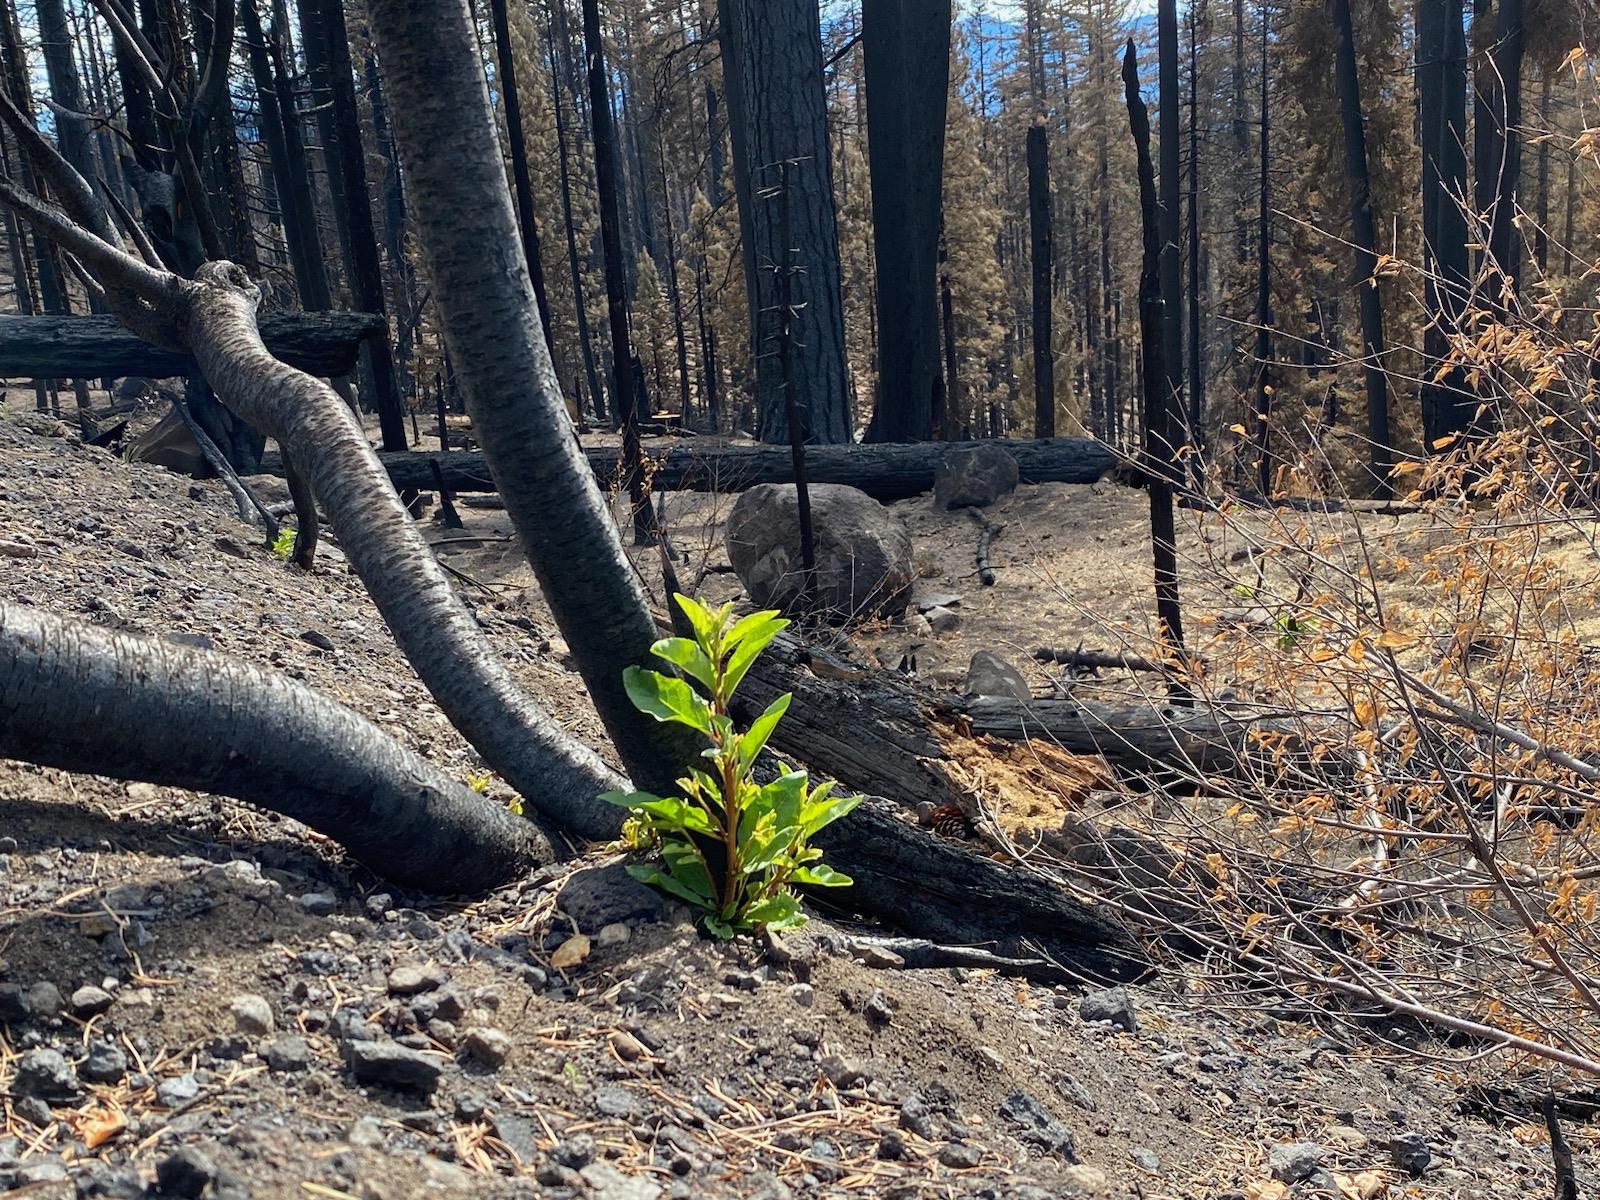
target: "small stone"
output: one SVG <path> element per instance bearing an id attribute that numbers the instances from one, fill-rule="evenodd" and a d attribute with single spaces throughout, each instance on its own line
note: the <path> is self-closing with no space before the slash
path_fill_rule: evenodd
<path id="1" fill-rule="evenodd" d="M 638 1039 L 625 1031 L 619 1030 L 612 1033 L 608 1039 L 610 1046 L 622 1061 L 632 1063 L 648 1057 L 650 1052 Z"/>
<path id="2" fill-rule="evenodd" d="M 325 892 L 314 892 L 302 895 L 297 899 L 296 904 L 303 912 L 313 916 L 327 916 L 336 911 L 338 903 L 336 898 L 333 894 Z"/>
<path id="3" fill-rule="evenodd" d="M 875 989 L 872 993 L 863 1009 L 864 1014 L 869 1022 L 880 1025 L 888 1025 L 893 1021 L 894 1011 L 888 1002 L 881 989 Z"/>
<path id="4" fill-rule="evenodd" d="M 468 1059 L 492 1070 L 497 1070 L 506 1063 L 512 1051 L 512 1039 L 499 1029 L 488 1027 L 474 1027 L 467 1031 L 462 1047 Z"/>
<path id="5" fill-rule="evenodd" d="M 896 969 L 905 967 L 905 958 L 886 947 L 871 942 L 867 942 L 860 945 L 857 950 L 857 956 L 864 965 L 876 969 Z"/>
<path id="6" fill-rule="evenodd" d="M 999 1070 L 1005 1067 L 1005 1059 L 994 1048 L 987 1046 L 980 1046 L 977 1050 L 980 1057 L 992 1068 Z"/>
<path id="7" fill-rule="evenodd" d="M 346 1047 L 353 1076 L 360 1082 L 390 1087 L 401 1090 L 430 1091 L 436 1087 L 443 1072 L 441 1061 L 415 1050 L 389 1042 L 353 1041 Z"/>
<path id="8" fill-rule="evenodd" d="M 385 893 L 375 893 L 366 898 L 364 906 L 369 916 L 375 919 L 380 919 L 393 908 L 394 903 L 392 895 Z"/>
<path id="9" fill-rule="evenodd" d="M 1079 1015 L 1083 1020 L 1091 1022 L 1106 1021 L 1130 1033 L 1138 1031 L 1134 1006 L 1131 996 L 1125 988 L 1117 987 L 1104 990 L 1086 993 L 1079 1002 Z"/>
<path id="10" fill-rule="evenodd" d="M 1322 1132 L 1323 1140 L 1339 1148 L 1351 1151 L 1359 1151 L 1365 1149 L 1369 1139 L 1359 1130 L 1347 1125 L 1331 1125 Z"/>
<path id="11" fill-rule="evenodd" d="M 970 696 L 1003 697 L 1026 703 L 1032 700 L 1032 693 L 1025 677 L 1005 659 L 990 651 L 979 651 L 972 656 L 963 684 L 963 693 Z"/>
<path id="12" fill-rule="evenodd" d="M 482 1094 L 475 1092 L 468 1092 L 458 1095 L 454 1103 L 454 1111 L 457 1119 L 470 1122 L 480 1120 L 489 1113 L 490 1103 Z"/>
<path id="13" fill-rule="evenodd" d="M 797 983 L 790 986 L 787 990 L 790 997 L 802 1008 L 810 1008 L 814 1001 L 814 990 L 811 984 L 805 983 Z"/>
<path id="14" fill-rule="evenodd" d="M 594 1107 L 604 1116 L 620 1119 L 630 1119 L 641 1111 L 642 1106 L 639 1100 L 627 1089 L 617 1085 L 605 1085 L 596 1089 L 593 1098 Z"/>
<path id="15" fill-rule="evenodd" d="M 302 632 L 299 636 L 301 640 L 314 647 L 327 652 L 332 652 L 335 648 L 333 641 L 325 634 L 315 629 L 309 629 Z"/>
<path id="16" fill-rule="evenodd" d="M 30 1014 L 27 1007 L 25 994 L 19 985 L 12 984 L 0 984 L 0 1025 L 16 1024 L 27 1020 Z"/>
<path id="17" fill-rule="evenodd" d="M 43 1129 L 49 1126 L 54 1118 L 50 1105 L 44 1100 L 36 1096 L 23 1096 L 14 1101 L 14 1110 L 18 1116 L 36 1128 Z"/>
<path id="18" fill-rule="evenodd" d="M 247 1036 L 259 1037 L 271 1034 L 276 1028 L 274 1015 L 271 1006 L 265 998 L 255 994 L 240 994 L 230 1002 L 230 1011 L 236 1031 Z"/>
<path id="19" fill-rule="evenodd" d="M 1154 1173 L 1160 1169 L 1160 1158 L 1156 1153 L 1144 1147 L 1134 1147 L 1129 1150 L 1129 1156 L 1135 1164 L 1145 1171 Z"/>
<path id="20" fill-rule="evenodd" d="M 877 1151 L 877 1157 L 882 1160 L 889 1161 L 899 1161 L 905 1157 L 906 1149 L 904 1139 L 898 1131 L 891 1130 L 886 1132 L 881 1136 Z"/>
<path id="21" fill-rule="evenodd" d="M 624 865 L 576 870 L 567 877 L 556 896 L 556 907 L 574 921 L 580 930 L 599 930 L 609 925 L 637 919 L 658 920 L 666 914 L 665 902 L 659 893 L 629 876 Z"/>
<path id="22" fill-rule="evenodd" d="M 96 1039 L 90 1043 L 87 1056 L 80 1070 L 83 1077 L 95 1083 L 108 1084 L 120 1083 L 128 1071 L 128 1061 L 125 1052 L 115 1043 L 106 1039 Z"/>
<path id="23" fill-rule="evenodd" d="M 10 1091 L 19 1096 L 30 1096 L 46 1101 L 64 1101 L 72 1098 L 80 1091 L 75 1068 L 57 1049 L 43 1048 L 27 1052 L 17 1061 Z"/>
<path id="24" fill-rule="evenodd" d="M 939 1151 L 938 1160 L 942 1165 L 955 1169 L 967 1169 L 976 1168 L 981 1163 L 983 1156 L 983 1149 L 975 1144 L 960 1142 L 949 1142 Z"/>
<path id="25" fill-rule="evenodd" d="M 271 1071 L 278 1073 L 296 1073 L 308 1070 L 311 1064 L 310 1048 L 306 1039 L 297 1035 L 284 1035 L 267 1042 L 261 1049 L 261 1056 Z"/>
<path id="26" fill-rule="evenodd" d="M 644 1178 L 625 1175 L 613 1165 L 603 1162 L 595 1162 L 583 1168 L 579 1173 L 597 1200 L 657 1200 L 663 1191 L 660 1186 Z"/>
<path id="27" fill-rule="evenodd" d="M 602 927 L 597 936 L 597 945 L 602 949 L 612 948 L 626 943 L 631 938 L 631 932 L 628 926 L 620 922 L 613 922 Z"/>
<path id="28" fill-rule="evenodd" d="M 1001 1114 L 1021 1127 L 1018 1136 L 1024 1142 L 1050 1153 L 1058 1154 L 1069 1162 L 1075 1160 L 1075 1147 L 1072 1132 L 1052 1116 L 1042 1103 L 1025 1090 L 1018 1089 L 1009 1094 L 1001 1104 Z"/>
<path id="29" fill-rule="evenodd" d="M 71 1012 L 82 1020 L 102 1014 L 111 1008 L 114 998 L 103 989 L 92 985 L 85 985 L 75 990 L 68 1001 Z"/>
<path id="30" fill-rule="evenodd" d="M 25 1007 L 30 1015 L 37 1020 L 45 1020 L 58 1017 L 62 1014 L 65 1004 L 62 994 L 54 983 L 40 980 L 27 989 L 24 1000 Z"/>
<path id="31" fill-rule="evenodd" d="M 1389 1146 L 1391 1161 L 1398 1168 L 1406 1172 L 1414 1178 L 1420 1177 L 1431 1161 L 1431 1153 L 1425 1136 L 1421 1131 L 1411 1130 L 1398 1134 L 1391 1138 Z"/>
<path id="32" fill-rule="evenodd" d="M 551 1152 L 552 1159 L 561 1165 L 572 1170 L 578 1170 L 595 1160 L 596 1147 L 593 1137 L 585 1133 L 578 1133 L 557 1143 Z"/>
<path id="33" fill-rule="evenodd" d="M 848 1088 L 856 1086 L 866 1081 L 868 1077 L 864 1069 L 858 1064 L 837 1055 L 828 1055 L 820 1062 L 820 1068 L 824 1076 L 838 1088 Z"/>
<path id="34" fill-rule="evenodd" d="M 176 1109 L 196 1099 L 200 1092 L 199 1082 L 193 1074 L 185 1074 L 161 1080 L 156 1086 L 156 1100 L 160 1106 L 170 1109 Z"/>
<path id="35" fill-rule="evenodd" d="M 1097 1111 L 1097 1100 L 1077 1078 L 1065 1072 L 1056 1077 L 1055 1081 L 1056 1089 L 1062 1097 L 1078 1107 L 1090 1112 Z"/>
<path id="36" fill-rule="evenodd" d="M 446 982 L 446 977 L 440 968 L 432 964 L 423 967 L 413 966 L 402 966 L 391 971 L 387 979 L 387 986 L 390 994 L 398 996 L 411 996 L 438 989 Z"/>
<path id="37" fill-rule="evenodd" d="M 940 635 L 955 631 L 961 625 L 961 615 L 954 610 L 942 607 L 937 607 L 930 610 L 924 615 L 933 634 Z"/>
<path id="38" fill-rule="evenodd" d="M 196 1147 L 183 1147 L 161 1161 L 156 1170 L 158 1189 L 164 1195 L 196 1200 L 218 1179 L 218 1169 L 212 1159 Z"/>
<path id="39" fill-rule="evenodd" d="M 376 1117 L 368 1115 L 357 1119 L 346 1134 L 346 1140 L 353 1146 L 365 1148 L 374 1148 L 380 1146 L 383 1141 L 382 1126 Z"/>
<path id="40" fill-rule="evenodd" d="M 1276 1144 L 1268 1151 L 1268 1169 L 1272 1179 L 1288 1184 L 1295 1184 L 1309 1179 L 1319 1171 L 1326 1156 L 1326 1150 L 1320 1144 L 1309 1142 Z"/>
<path id="41" fill-rule="evenodd" d="M 1079 1194 L 1091 1197 L 1099 1197 L 1109 1194 L 1109 1181 L 1104 1171 L 1097 1167 L 1084 1164 L 1075 1164 L 1063 1168 L 1062 1177 L 1075 1192 L 1067 1195 Z"/>

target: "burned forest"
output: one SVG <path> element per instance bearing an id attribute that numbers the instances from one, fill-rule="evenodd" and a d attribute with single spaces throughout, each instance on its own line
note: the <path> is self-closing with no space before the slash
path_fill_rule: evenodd
<path id="1" fill-rule="evenodd" d="M 1600 7 L 1569 0 L 0 0 L 0 1198 L 675 1200 L 1577 1200 L 1600 1187 L 1600 578 Z"/>

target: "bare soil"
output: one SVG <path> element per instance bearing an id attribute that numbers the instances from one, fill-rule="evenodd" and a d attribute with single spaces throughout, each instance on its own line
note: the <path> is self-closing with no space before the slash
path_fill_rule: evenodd
<path id="1" fill-rule="evenodd" d="M 1271 1197 L 1321 1195 L 1480 1198 L 1551 1194 L 1550 1150 L 1538 1118 L 1488 1111 L 1446 1074 L 1384 1042 L 1328 1031 L 1242 996 L 1225 1008 L 1162 976 L 1132 991 L 1135 1031 L 1083 1019 L 1079 993 L 968 970 L 909 971 L 851 949 L 848 926 L 820 918 L 781 946 L 707 941 L 680 912 L 595 872 L 613 859 L 604 848 L 471 904 L 399 893 L 296 824 L 219 798 L 0 761 L 0 1196 L 200 1194 L 172 1175 L 186 1165 L 205 1195 L 268 1198 L 462 1196 L 720 1197 Z M 177 638 L 272 665 L 337 697 L 465 779 L 483 769 L 416 680 L 333 543 L 310 576 L 287 567 L 238 518 L 224 489 L 82 446 L 67 429 L 22 411 L 31 397 L 14 392 L 0 440 L 0 596 L 146 636 Z M 1111 485 L 1024 487 L 994 508 L 996 586 L 979 586 L 972 561 L 977 525 L 919 498 L 896 505 L 914 534 L 923 594 L 960 594 L 958 628 L 936 636 L 912 622 L 862 632 L 855 649 L 939 683 L 957 680 L 976 649 L 1002 653 L 1044 692 L 1060 678 L 1028 655 L 1039 644 L 1109 648 L 1119 630 L 1142 637 L 1147 551 L 1143 494 Z M 567 727 L 606 754 L 599 725 L 516 546 L 507 539 L 441 546 L 496 648 Z M 732 498 L 673 495 L 666 510 L 686 581 L 726 564 L 717 527 Z M 439 1076 L 428 1088 L 357 1081 L 351 1048 L 372 1041 L 414 1049 Z M 1019 822 L 1057 824 L 1069 806 L 1048 758 L 1021 756 L 1014 790 L 1036 789 Z M 1272 1147 L 1316 1142 L 1323 1173 L 1287 1186 L 1269 1178 Z M 67 1059 L 69 1089 L 39 1105 L 31 1074 L 49 1050 Z M 1411 1130 L 1427 1145 L 1431 1163 L 1415 1180 L 1393 1163 L 1390 1140 Z M 432 538 L 510 538 L 503 512 L 463 508 L 469 528 Z M 1596 1155 L 1591 1130 L 1570 1128 L 1582 1180 Z M 716 569 L 702 579 L 711 598 L 735 598 L 737 579 Z M 264 1001 L 273 1029 L 239 1017 L 241 996 Z M 1191 523 L 1186 553 L 1227 552 Z M 657 563 L 641 552 L 639 568 L 659 596 Z"/>

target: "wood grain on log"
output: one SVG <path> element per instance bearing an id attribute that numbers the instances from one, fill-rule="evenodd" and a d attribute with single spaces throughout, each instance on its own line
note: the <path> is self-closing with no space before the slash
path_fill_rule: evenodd
<path id="1" fill-rule="evenodd" d="M 114 316 L 0 316 L 0 377 L 17 378 L 166 378 L 191 375 L 196 369 L 193 358 L 183 353 L 158 349 L 126 330 Z M 283 362 L 321 378 L 353 371 L 361 341 L 382 327 L 382 317 L 357 311 L 263 315 L 258 324 L 267 348 Z"/>
<path id="2" fill-rule="evenodd" d="M 735 492 L 763 483 L 791 483 L 793 469 L 788 448 L 747 444 L 725 445 L 699 441 L 646 448 L 647 467 L 656 490 Z M 841 483 L 856 487 L 882 501 L 902 499 L 932 490 L 935 468 L 950 446 L 942 443 L 808 446 L 806 471 L 810 483 Z M 1023 483 L 1054 482 L 1088 485 L 1112 470 L 1117 459 L 1108 447 L 1092 439 L 1065 437 L 999 442 L 1017 461 Z M 455 492 L 494 491 L 494 485 L 480 452 L 411 453 L 381 455 L 396 489 L 432 490 L 436 485 L 430 463 L 437 462 L 446 487 Z M 599 481 L 607 488 L 619 486 L 621 477 L 616 447 L 588 447 L 584 450 Z M 263 461 L 264 470 L 281 474 L 279 461 L 270 454 Z"/>

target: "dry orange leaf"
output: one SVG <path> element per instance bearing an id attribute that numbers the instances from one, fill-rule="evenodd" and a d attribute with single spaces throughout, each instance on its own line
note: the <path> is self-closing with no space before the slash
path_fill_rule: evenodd
<path id="1" fill-rule="evenodd" d="M 1247 1200 L 1282 1200 L 1289 1195 L 1289 1189 L 1286 1184 L 1273 1180 L 1266 1181 L 1256 1181 L 1246 1185 L 1244 1190 Z"/>
<path id="2" fill-rule="evenodd" d="M 551 963 L 557 970 L 565 970 L 579 964 L 587 958 L 591 949 L 590 938 L 580 933 L 571 937 L 555 950 L 551 957 Z"/>
<path id="3" fill-rule="evenodd" d="M 71 1123 L 77 1136 L 88 1149 L 95 1149 L 126 1131 L 128 1122 L 120 1110 L 95 1109 L 75 1117 Z"/>

